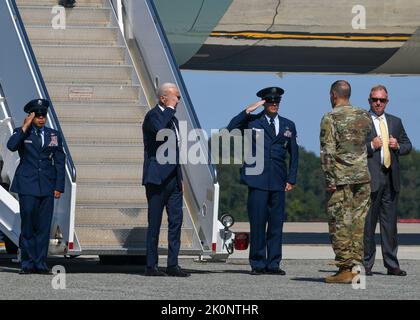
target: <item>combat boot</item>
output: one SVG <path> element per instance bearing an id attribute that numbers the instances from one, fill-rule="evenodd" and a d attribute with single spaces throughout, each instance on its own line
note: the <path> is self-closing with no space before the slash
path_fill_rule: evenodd
<path id="1" fill-rule="evenodd" d="M 338 283 L 351 284 L 354 276 L 356 275 L 354 274 L 353 274 L 351 269 L 347 268 L 340 268 L 338 272 L 335 274 L 331 276 L 325 278 L 325 282 L 328 283 Z"/>

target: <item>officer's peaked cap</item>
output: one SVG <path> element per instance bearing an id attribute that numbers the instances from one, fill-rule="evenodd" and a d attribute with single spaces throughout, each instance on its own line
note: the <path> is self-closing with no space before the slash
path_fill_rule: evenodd
<path id="1" fill-rule="evenodd" d="M 267 87 L 257 92 L 257 96 L 264 100 L 271 101 L 277 100 L 278 102 L 280 99 L 282 94 L 283 95 L 284 94 L 284 90 L 282 88 L 278 87 Z"/>
<path id="2" fill-rule="evenodd" d="M 50 102 L 48 100 L 44 99 L 35 99 L 33 100 L 32 100 L 25 105 L 24 110 L 27 113 L 33 113 L 31 112 L 46 114 L 49 106 L 50 106 Z"/>

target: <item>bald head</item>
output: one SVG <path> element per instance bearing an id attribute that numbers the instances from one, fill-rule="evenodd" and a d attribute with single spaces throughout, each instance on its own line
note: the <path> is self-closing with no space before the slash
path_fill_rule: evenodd
<path id="1" fill-rule="evenodd" d="M 176 85 L 176 84 L 167 82 L 158 87 L 157 96 L 158 96 L 159 104 L 164 107 L 169 107 L 176 108 L 181 98 L 180 95 L 179 91 Z"/>
<path id="2" fill-rule="evenodd" d="M 167 82 L 168 83 L 163 83 L 163 84 L 159 86 L 157 93 L 158 97 L 159 98 L 166 95 L 172 90 L 178 90 L 177 85 L 173 83 Z"/>

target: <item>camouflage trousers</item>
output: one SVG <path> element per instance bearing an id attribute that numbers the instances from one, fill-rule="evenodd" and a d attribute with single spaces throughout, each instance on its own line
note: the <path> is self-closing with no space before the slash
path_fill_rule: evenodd
<path id="1" fill-rule="evenodd" d="M 335 253 L 335 259 L 337 267 L 351 268 L 356 265 L 362 265 L 363 257 L 363 249 L 365 219 L 370 206 L 370 183 L 364 183 L 362 184 L 357 184 L 337 186 L 337 190 L 331 194 L 327 194 L 327 210 L 329 221 L 329 230 L 332 246 Z"/>

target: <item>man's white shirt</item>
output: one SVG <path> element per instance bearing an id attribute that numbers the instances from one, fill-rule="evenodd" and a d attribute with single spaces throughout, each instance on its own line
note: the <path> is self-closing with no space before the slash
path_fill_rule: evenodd
<path id="1" fill-rule="evenodd" d="M 385 113 L 378 117 L 375 113 L 371 112 L 370 112 L 376 131 L 379 137 L 382 139 L 381 135 L 380 124 L 380 118 L 382 119 L 384 123 L 388 133 L 389 135 L 389 131 L 385 115 Z M 381 164 L 385 163 L 384 162 L 384 149 L 381 147 L 380 153 L 381 151 Z M 374 151 L 375 149 L 372 142 L 371 145 L 371 146 Z"/>
<path id="2" fill-rule="evenodd" d="M 41 147 L 45 146 L 44 145 L 44 140 L 45 142 L 44 135 L 44 127 L 40 129 L 39 128 L 42 142 Z M 36 135 L 37 128 L 34 126 L 32 126 L 32 129 L 35 135 Z"/>
<path id="3" fill-rule="evenodd" d="M 279 119 L 277 114 L 274 119 L 275 130 L 276 132 L 276 137 L 279 133 Z M 265 116 L 270 126 L 270 122 L 271 118 L 265 114 Z"/>

